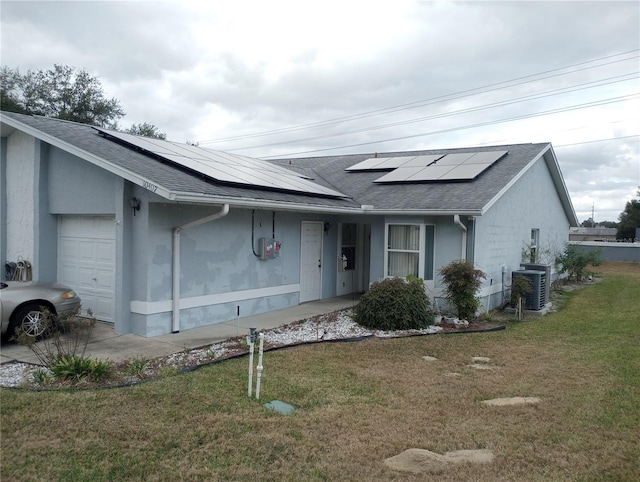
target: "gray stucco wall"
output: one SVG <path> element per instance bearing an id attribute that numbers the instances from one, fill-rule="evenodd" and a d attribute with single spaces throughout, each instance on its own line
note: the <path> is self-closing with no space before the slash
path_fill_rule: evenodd
<path id="1" fill-rule="evenodd" d="M 502 266 L 506 267 L 505 289 L 511 284 L 511 271 L 518 270 L 522 259 L 522 250 L 531 242 L 531 229 L 539 229 L 539 247 L 542 263 L 553 262 L 568 240 L 569 221 L 561 204 L 545 161 L 541 158 L 484 215 L 476 218 L 475 247 L 475 266 L 488 274 L 483 286 L 484 293 L 495 293 L 502 290 Z M 501 301 L 501 296 L 494 296 L 488 308 L 492 308 Z"/>
<path id="2" fill-rule="evenodd" d="M 223 218 L 180 231 L 180 294 L 181 298 L 180 323 L 181 330 L 218 322 L 235 320 L 239 309 L 242 317 L 296 305 L 299 299 L 301 228 L 302 220 L 325 222 L 327 218 L 317 215 L 305 215 L 297 213 L 275 212 L 275 222 L 272 211 L 231 208 L 229 214 Z M 143 209 L 133 220 L 134 260 L 133 286 L 134 312 L 131 317 L 132 331 L 147 336 L 154 336 L 170 332 L 171 325 L 173 228 L 217 212 L 221 208 L 163 203 L 143 203 Z M 262 236 L 269 239 L 274 235 L 282 244 L 280 257 L 261 261 L 254 253 L 258 248 L 258 241 Z M 335 263 L 325 262 L 323 271 L 322 298 L 335 296 Z M 323 259 L 333 261 L 336 251 L 335 228 L 323 236 Z"/>
<path id="3" fill-rule="evenodd" d="M 120 181 L 118 177 L 106 171 L 55 147 L 50 147 L 48 188 L 49 192 L 49 209 L 52 214 L 69 214 L 98 215 L 115 214 L 116 186 Z"/>
<path id="4" fill-rule="evenodd" d="M 571 242 L 571 244 L 576 245 L 579 250 L 583 252 L 589 251 L 595 249 L 601 249 L 601 257 L 603 261 L 618 262 L 631 262 L 640 263 L 640 243 L 626 243 L 604 242 L 586 242 Z"/>
<path id="5" fill-rule="evenodd" d="M 3 136 L 0 140 L 0 226 L 4 227 L 0 231 L 0 269 L 3 269 L 0 279 L 4 279 L 4 264 L 7 260 L 6 255 L 6 238 L 7 236 L 6 231 L 7 215 L 6 211 L 7 207 L 6 188 L 6 165 L 7 161 L 6 158 L 7 138 Z"/>

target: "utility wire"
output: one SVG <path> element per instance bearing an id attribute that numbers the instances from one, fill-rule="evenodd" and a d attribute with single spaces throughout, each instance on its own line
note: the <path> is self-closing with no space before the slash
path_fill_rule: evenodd
<path id="1" fill-rule="evenodd" d="M 323 152 L 327 151 L 382 143 L 392 141 L 403 140 L 407 139 L 462 130 L 479 127 L 482 127 L 519 120 L 578 110 L 603 105 L 631 100 L 640 98 L 640 93 L 637 93 L 629 95 L 611 98 L 562 108 L 543 111 L 486 122 L 473 124 L 434 131 L 398 137 L 341 146 L 310 150 L 284 154 L 260 157 L 263 159 L 268 159 L 278 157 L 285 157 L 318 152 Z"/>
<path id="2" fill-rule="evenodd" d="M 628 51 L 603 57 L 537 73 L 466 90 L 455 93 L 443 95 L 428 99 L 393 106 L 357 114 L 311 123 L 242 135 L 211 139 L 199 141 L 200 144 L 216 143 L 248 138 L 258 137 L 280 133 L 325 126 L 353 120 L 414 108 L 421 107 L 446 100 L 453 100 L 477 94 L 500 90 L 497 86 L 503 86 L 508 83 L 510 87 L 578 72 L 638 58 L 638 55 L 576 70 L 552 75 L 522 82 L 516 82 L 550 73 L 560 71 L 633 53 L 637 53 L 640 49 L 635 49 Z"/>
<path id="3" fill-rule="evenodd" d="M 554 149 L 584 144 L 585 144 L 610 141 L 631 138 L 636 138 L 640 137 L 640 133 L 635 135 L 623 136 L 611 138 L 593 140 L 587 141 L 583 141 L 575 143 L 565 144 L 554 146 L 553 145 Z"/>
<path id="4" fill-rule="evenodd" d="M 537 94 L 532 94 L 508 100 L 443 113 L 386 124 L 368 127 L 305 138 L 241 147 L 230 149 L 225 149 L 226 152 L 233 152 L 257 148 L 270 147 L 281 145 L 287 145 L 304 142 L 342 136 L 410 124 L 430 120 L 489 109 L 548 97 L 580 91 L 631 80 L 637 79 L 640 72 L 636 72 L 585 83 L 574 86 L 561 88 Z M 613 80 L 622 77 L 630 77 L 622 80 Z M 609 82 L 604 82 L 608 80 L 612 80 Z"/>

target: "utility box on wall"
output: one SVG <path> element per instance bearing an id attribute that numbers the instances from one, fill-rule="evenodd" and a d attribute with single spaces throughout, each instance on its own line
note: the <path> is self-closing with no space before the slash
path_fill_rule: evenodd
<path id="1" fill-rule="evenodd" d="M 272 259 L 278 257 L 280 252 L 281 244 L 280 242 L 274 239 L 269 239 L 262 237 L 264 238 L 259 238 L 259 257 L 261 260 Z"/>

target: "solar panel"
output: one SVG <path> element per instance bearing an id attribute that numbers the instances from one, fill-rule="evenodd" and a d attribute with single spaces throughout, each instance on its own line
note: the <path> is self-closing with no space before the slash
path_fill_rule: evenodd
<path id="1" fill-rule="evenodd" d="M 418 159 L 425 156 L 418 156 L 406 162 L 401 166 L 374 181 L 376 183 L 403 182 L 419 182 L 472 180 L 498 160 L 508 153 L 508 151 L 486 151 L 484 152 L 477 152 L 455 153 L 444 156 L 431 156 L 435 159 L 425 167 L 412 167 L 412 164 L 421 164 Z"/>
<path id="2" fill-rule="evenodd" d="M 417 167 L 401 167 L 394 170 L 375 180 L 374 182 L 378 183 L 387 182 L 398 182 L 408 180 L 411 176 L 415 175 L 421 171 L 427 169 L 424 167 Z"/>
<path id="3" fill-rule="evenodd" d="M 420 156 L 402 156 L 396 157 L 370 158 L 355 165 L 345 169 L 347 171 L 370 171 L 389 170 L 396 169 L 400 167 L 415 166 L 420 166 L 425 167 L 432 162 L 444 156 L 442 155 L 422 155 Z"/>
<path id="4" fill-rule="evenodd" d="M 475 153 L 466 163 L 469 164 L 487 164 L 491 165 L 509 152 L 505 150 L 499 151 L 488 151 Z"/>
<path id="5" fill-rule="evenodd" d="M 412 159 L 416 156 L 409 157 L 402 157 L 380 158 L 370 158 L 346 169 L 348 171 L 358 171 L 381 170 L 387 170 L 394 169 L 401 166 L 406 161 Z"/>
<path id="6" fill-rule="evenodd" d="M 108 137 L 117 139 L 137 148 L 215 180 L 221 182 L 300 193 L 333 197 L 348 197 L 339 192 L 312 182 L 307 178 L 289 170 L 262 160 L 240 155 L 157 139 L 146 138 L 116 131 L 94 128 Z"/>
<path id="7" fill-rule="evenodd" d="M 481 164 L 462 164 L 454 167 L 439 177 L 438 180 L 468 180 L 473 179 L 486 169 L 488 166 Z"/>

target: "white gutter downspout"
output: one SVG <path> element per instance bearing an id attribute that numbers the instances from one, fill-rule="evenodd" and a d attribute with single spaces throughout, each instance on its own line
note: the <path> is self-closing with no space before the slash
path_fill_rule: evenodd
<path id="1" fill-rule="evenodd" d="M 212 215 L 184 224 L 173 229 L 173 255 L 172 278 L 173 284 L 172 315 L 172 333 L 178 333 L 180 330 L 180 320 L 179 316 L 180 302 L 180 234 L 182 230 L 210 222 L 226 216 L 229 212 L 229 204 L 224 204 L 220 211 Z"/>
<path id="2" fill-rule="evenodd" d="M 462 260 L 466 260 L 467 243 L 467 229 L 465 225 L 461 222 L 460 217 L 458 214 L 454 215 L 454 223 L 458 225 L 462 228 L 463 232 L 462 243 L 462 251 L 461 258 Z"/>

